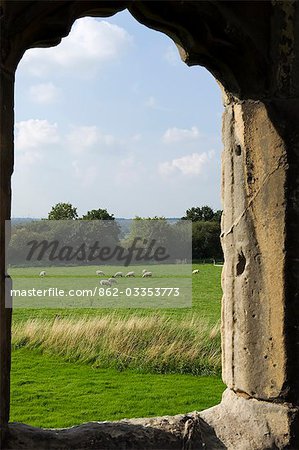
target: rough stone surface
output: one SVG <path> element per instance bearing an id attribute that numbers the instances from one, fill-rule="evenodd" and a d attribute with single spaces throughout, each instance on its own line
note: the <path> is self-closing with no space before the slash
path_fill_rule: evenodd
<path id="1" fill-rule="evenodd" d="M 214 431 L 199 417 L 198 413 L 192 413 L 187 415 L 167 416 L 159 418 L 125 420 L 118 422 L 96 422 L 84 424 L 80 426 L 67 429 L 55 430 L 43 430 L 16 423 L 10 424 L 3 450 L 26 450 L 55 449 L 60 450 L 79 449 L 116 450 L 138 449 L 143 450 L 194 450 L 207 449 L 220 450 L 225 448 L 215 435 Z"/>
<path id="2" fill-rule="evenodd" d="M 222 220 L 222 241 L 225 255 L 223 311 L 222 323 L 223 331 L 223 373 L 225 384 L 236 391 L 244 392 L 253 397 L 269 400 L 283 396 L 286 385 L 286 349 L 284 332 L 286 284 L 284 278 L 286 256 L 285 251 L 286 190 L 287 158 L 285 145 L 269 118 L 265 105 L 260 102 L 246 101 L 227 105 L 224 116 L 223 192 L 223 201 L 226 206 Z"/>
<path id="3" fill-rule="evenodd" d="M 263 449 L 272 450 L 288 449 L 297 450 L 297 446 L 290 446 L 293 431 L 292 430 L 293 423 L 298 421 L 298 415 L 299 409 L 289 404 L 285 403 L 278 404 L 266 402 L 239 395 L 228 389 L 224 392 L 222 402 L 216 406 L 200 413 L 201 418 L 214 429 L 217 436 L 228 450 L 259 450 Z"/>
<path id="4" fill-rule="evenodd" d="M 1 69 L 0 74 L 0 106 L 1 110 L 0 117 L 0 247 L 2 250 L 0 253 L 0 268 L 1 272 L 0 277 L 0 371 L 0 443 L 3 429 L 1 425 L 7 421 L 9 416 L 9 409 L 10 395 L 9 388 L 10 376 L 11 336 L 11 310 L 5 309 L 5 276 L 6 270 L 2 270 L 5 265 L 5 259 L 3 250 L 5 247 L 5 220 L 10 218 L 11 188 L 11 177 L 13 169 L 13 129 L 14 111 L 13 107 L 14 95 L 14 73 Z"/>

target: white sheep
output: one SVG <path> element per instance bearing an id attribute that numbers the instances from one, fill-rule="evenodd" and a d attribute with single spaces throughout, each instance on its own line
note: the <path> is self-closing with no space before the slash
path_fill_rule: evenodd
<path id="1" fill-rule="evenodd" d="M 99 270 L 97 270 L 96 273 L 96 275 L 100 276 L 104 276 L 105 275 L 103 271 Z"/>
<path id="2" fill-rule="evenodd" d="M 148 271 L 144 272 L 142 276 L 143 278 L 148 277 L 152 277 L 152 272 Z"/>
<path id="3" fill-rule="evenodd" d="M 192 272 L 192 274 L 198 274 L 199 272 L 199 270 L 198 269 L 194 269 Z"/>
<path id="4" fill-rule="evenodd" d="M 113 277 L 115 278 L 118 277 L 123 277 L 123 272 L 116 272 Z"/>
<path id="5" fill-rule="evenodd" d="M 100 281 L 101 286 L 111 286 L 111 282 L 108 280 L 105 279 Z"/>
<path id="6" fill-rule="evenodd" d="M 134 271 L 131 271 L 129 272 L 124 276 L 129 277 L 135 277 L 135 275 Z"/>
<path id="7" fill-rule="evenodd" d="M 46 271 L 41 271 L 39 274 L 40 277 L 45 277 L 46 275 Z"/>
<path id="8" fill-rule="evenodd" d="M 108 280 L 110 283 L 111 284 L 115 283 L 116 284 L 117 284 L 117 280 L 114 279 L 116 278 L 109 278 Z"/>
<path id="9" fill-rule="evenodd" d="M 145 269 L 143 269 L 142 271 L 142 275 L 143 274 L 148 271 Z"/>

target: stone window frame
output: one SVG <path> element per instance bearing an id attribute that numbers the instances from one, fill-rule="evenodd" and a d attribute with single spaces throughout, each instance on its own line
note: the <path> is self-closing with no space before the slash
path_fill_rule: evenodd
<path id="1" fill-rule="evenodd" d="M 222 193 L 224 212 L 222 219 L 222 241 L 225 257 L 222 281 L 223 291 L 222 322 L 223 378 L 227 388 L 219 405 L 200 413 L 166 418 L 86 425 L 59 432 L 35 429 L 21 424 L 9 424 L 9 386 L 11 347 L 11 310 L 5 309 L 5 281 L 7 277 L 4 253 L 0 254 L 1 279 L 0 286 L 0 439 L 5 448 L 45 448 L 51 441 L 51 448 L 117 448 L 129 441 L 133 448 L 190 448 L 204 443 L 214 449 L 219 448 L 260 450 L 265 449 L 299 448 L 298 415 L 299 391 L 299 281 L 298 233 L 299 215 L 299 150 L 297 129 L 299 120 L 299 18 L 297 2 L 248 1 L 244 2 L 196 1 L 96 0 L 18 1 L 0 0 L 1 37 L 0 108 L 0 245 L 3 250 L 5 221 L 10 218 L 11 185 L 10 181 L 13 170 L 14 78 L 17 65 L 27 48 L 56 46 L 69 32 L 74 20 L 86 16 L 107 17 L 127 8 L 135 18 L 146 26 L 165 33 L 177 44 L 182 59 L 189 65 L 203 65 L 215 76 L 222 88 L 225 111 L 223 117 L 223 136 Z"/>

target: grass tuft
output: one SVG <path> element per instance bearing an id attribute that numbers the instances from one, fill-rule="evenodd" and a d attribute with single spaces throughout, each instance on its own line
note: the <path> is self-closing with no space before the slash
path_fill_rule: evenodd
<path id="1" fill-rule="evenodd" d="M 180 373 L 198 375 L 219 375 L 221 371 L 220 342 L 220 324 L 212 325 L 195 313 L 187 314 L 179 320 L 159 314 L 144 316 L 124 316 L 112 312 L 102 316 L 94 317 L 38 318 L 15 322 L 13 326 L 13 349 L 23 348 L 34 349 L 46 354 L 58 355 L 67 361 L 88 364 L 95 368 L 134 369 L 143 372 L 168 373 Z"/>

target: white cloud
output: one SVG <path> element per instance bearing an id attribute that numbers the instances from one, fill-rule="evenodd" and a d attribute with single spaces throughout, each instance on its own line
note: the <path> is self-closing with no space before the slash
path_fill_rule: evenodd
<path id="1" fill-rule="evenodd" d="M 170 109 L 160 105 L 158 101 L 154 96 L 151 96 L 147 98 L 145 102 L 145 106 L 150 109 L 161 111 L 170 111 Z"/>
<path id="2" fill-rule="evenodd" d="M 73 130 L 67 135 L 67 139 L 71 145 L 80 148 L 87 148 L 92 146 L 96 144 L 98 140 L 98 130 L 96 126 L 81 126 L 79 127 L 73 128 Z"/>
<path id="3" fill-rule="evenodd" d="M 90 17 L 87 17 L 76 20 L 68 37 L 62 40 L 61 44 L 57 47 L 28 50 L 23 57 L 22 64 L 31 74 L 38 76 L 43 76 L 53 69 L 65 70 L 73 75 L 86 75 L 93 76 L 100 68 L 102 63 L 116 59 L 127 49 L 128 45 L 132 42 L 132 38 L 126 30 L 117 25 L 104 21 L 99 21 Z"/>
<path id="4" fill-rule="evenodd" d="M 16 165 L 22 167 L 22 171 L 36 163 L 40 162 L 44 157 L 44 152 L 41 151 L 50 145 L 57 144 L 60 140 L 56 123 L 52 124 L 46 120 L 30 119 L 29 120 L 16 123 L 15 130 Z"/>
<path id="5" fill-rule="evenodd" d="M 71 132 L 67 136 L 67 140 L 70 146 L 70 150 L 76 153 L 82 153 L 87 149 L 96 146 L 112 146 L 116 141 L 115 137 L 111 135 L 102 133 L 96 126 L 81 126 L 79 127 L 74 127 Z"/>
<path id="6" fill-rule="evenodd" d="M 41 154 L 41 153 L 36 150 L 32 150 L 30 151 L 26 151 L 21 154 L 17 154 L 16 157 L 16 166 L 18 166 L 18 165 L 24 170 L 42 160 L 43 158 Z"/>
<path id="7" fill-rule="evenodd" d="M 183 129 L 174 127 L 172 128 L 167 129 L 162 138 L 163 142 L 169 144 L 185 141 L 196 140 L 200 137 L 200 134 L 198 129 L 195 125 L 189 129 Z"/>
<path id="8" fill-rule="evenodd" d="M 58 100 L 60 91 L 59 90 L 53 83 L 49 82 L 50 83 L 42 83 L 35 85 L 31 86 L 29 90 L 30 99 L 34 102 L 42 104 L 49 104 L 54 103 Z"/>
<path id="9" fill-rule="evenodd" d="M 29 120 L 16 123 L 15 128 L 15 146 L 17 151 L 25 151 L 31 149 L 39 149 L 44 146 L 48 146 L 50 144 L 54 144 L 59 142 L 58 128 L 56 123 L 51 123 L 46 120 L 33 119 L 29 119 Z"/>
<path id="10" fill-rule="evenodd" d="M 211 152 L 195 153 L 178 158 L 171 161 L 161 163 L 159 166 L 159 173 L 163 176 L 167 176 L 180 171 L 182 175 L 191 176 L 198 175 L 202 174 L 203 170 L 208 163 L 214 156 L 214 152 L 212 150 Z"/>

